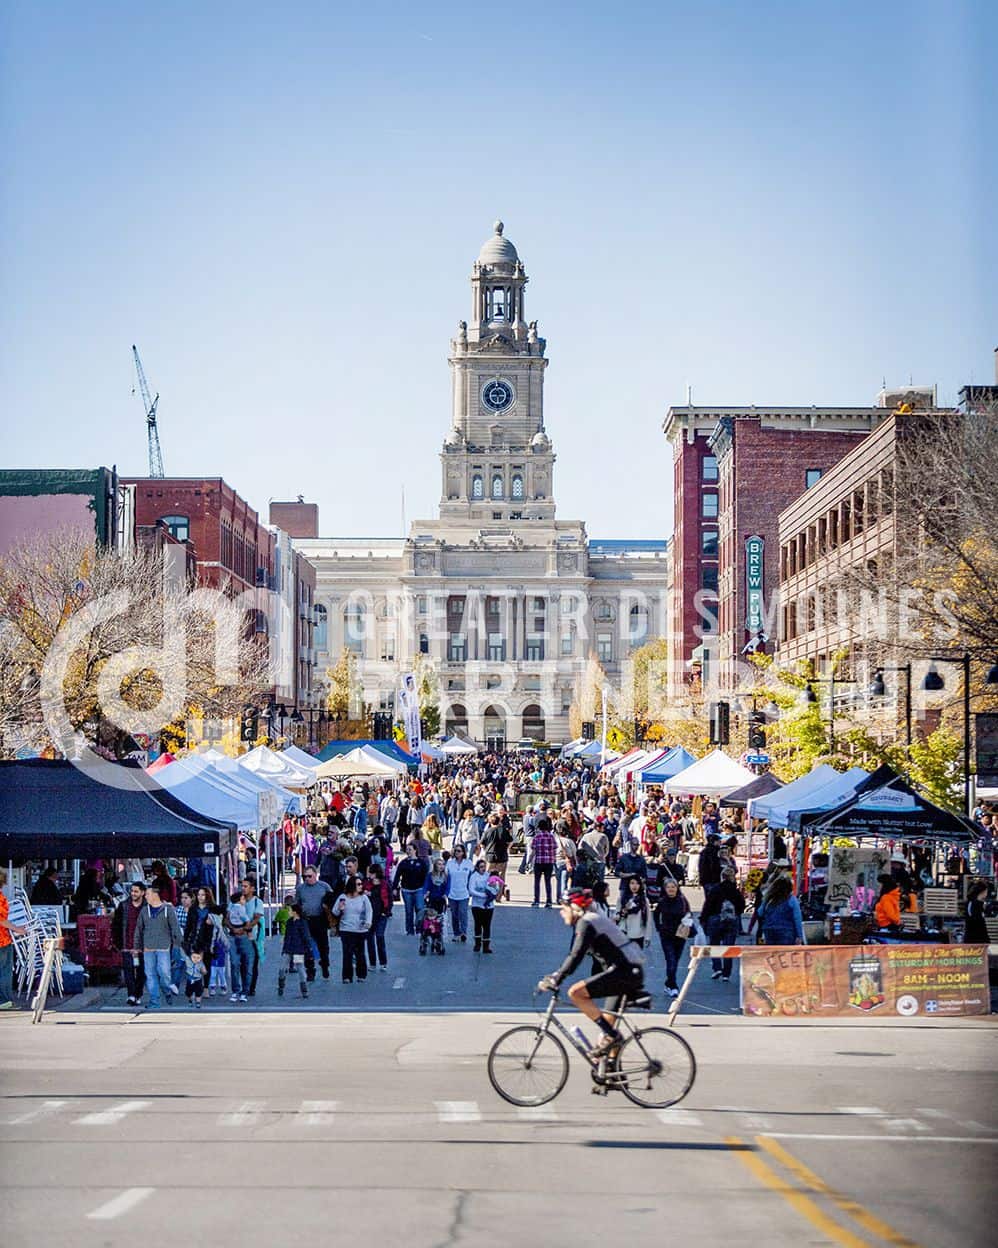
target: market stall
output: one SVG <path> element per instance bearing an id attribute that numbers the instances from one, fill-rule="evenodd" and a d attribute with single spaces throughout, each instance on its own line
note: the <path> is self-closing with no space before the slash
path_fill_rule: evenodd
<path id="1" fill-rule="evenodd" d="M 755 777 L 753 773 L 719 749 L 715 749 L 711 753 L 682 770 L 666 781 L 662 787 L 667 793 L 680 795 L 709 797 L 719 799 L 751 782 Z"/>

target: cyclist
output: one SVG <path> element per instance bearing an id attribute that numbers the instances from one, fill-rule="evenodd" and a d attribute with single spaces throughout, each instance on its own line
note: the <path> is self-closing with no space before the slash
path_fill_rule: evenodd
<path id="1" fill-rule="evenodd" d="M 567 996 L 582 1013 L 596 1023 L 604 1036 L 591 1051 L 594 1057 L 608 1054 L 621 1043 L 623 1038 L 613 1023 L 623 994 L 632 1000 L 644 991 L 643 953 L 637 943 L 628 938 L 606 914 L 594 909 L 592 890 L 571 887 L 560 908 L 564 923 L 575 928 L 574 940 L 568 956 L 560 968 L 540 981 L 538 990 L 551 991 L 576 969 L 588 953 L 605 969 L 600 973 L 572 984 Z M 608 998 L 606 1011 L 602 1011 L 593 998 Z"/>

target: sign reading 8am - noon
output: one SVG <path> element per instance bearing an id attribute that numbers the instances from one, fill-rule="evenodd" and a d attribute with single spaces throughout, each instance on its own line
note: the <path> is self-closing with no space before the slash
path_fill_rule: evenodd
<path id="1" fill-rule="evenodd" d="M 746 609 L 746 628 L 751 633 L 758 633 L 764 626 L 764 596 L 763 592 L 764 574 L 764 539 L 760 536 L 751 536 L 746 539 L 745 545 Z"/>
<path id="2" fill-rule="evenodd" d="M 923 1017 L 986 1014 L 990 1012 L 987 945 L 953 945 L 900 944 L 890 945 L 784 947 L 745 948 L 741 960 L 741 1000 L 744 1014 L 781 1017 L 818 1016 L 880 1016 Z"/>

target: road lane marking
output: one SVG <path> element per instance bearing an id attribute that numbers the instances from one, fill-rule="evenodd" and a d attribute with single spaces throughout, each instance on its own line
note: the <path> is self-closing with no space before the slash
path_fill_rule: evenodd
<path id="1" fill-rule="evenodd" d="M 867 1243 L 832 1219 L 808 1196 L 800 1192 L 783 1178 L 760 1157 L 753 1152 L 745 1149 L 744 1143 L 739 1137 L 729 1136 L 723 1141 L 732 1148 L 734 1155 L 762 1184 L 778 1194 L 787 1204 L 831 1240 L 845 1248 L 869 1248 Z"/>
<path id="2" fill-rule="evenodd" d="M 123 1191 L 107 1202 L 86 1215 L 87 1219 L 98 1220 L 112 1220 L 131 1210 L 151 1195 L 157 1189 L 149 1187 L 135 1187 Z"/>
<path id="3" fill-rule="evenodd" d="M 548 1105 L 539 1105 L 537 1106 L 523 1106 L 515 1107 L 516 1116 L 521 1119 L 529 1121 L 557 1121 L 557 1113 Z"/>
<path id="4" fill-rule="evenodd" d="M 888 1134 L 875 1135 L 870 1133 L 859 1134 L 801 1133 L 773 1131 L 767 1134 L 773 1139 L 800 1139 L 820 1141 L 865 1141 L 877 1143 L 888 1141 L 915 1143 L 947 1143 L 998 1144 L 998 1137 L 984 1138 L 977 1136 L 943 1136 Z"/>
<path id="5" fill-rule="evenodd" d="M 406 977 L 399 977 L 394 980 L 393 986 L 393 990 L 400 990 L 404 988 L 406 981 Z"/>
<path id="6" fill-rule="evenodd" d="M 890 1118 L 884 1120 L 881 1124 L 885 1129 L 894 1132 L 928 1132 L 931 1128 L 913 1118 Z"/>
<path id="7" fill-rule="evenodd" d="M 664 1125 L 671 1126 L 697 1128 L 702 1126 L 702 1120 L 695 1114 L 688 1110 L 674 1109 L 664 1109 L 656 1112 L 656 1116 Z"/>
<path id="8" fill-rule="evenodd" d="M 77 1125 L 94 1126 L 113 1125 L 123 1120 L 127 1115 L 149 1107 L 152 1102 L 141 1100 L 123 1102 L 104 1111 L 92 1112 L 74 1120 Z"/>
<path id="9" fill-rule="evenodd" d="M 38 1108 L 8 1120 L 8 1125 L 19 1125 L 35 1121 L 57 1111 L 71 1102 L 67 1100 L 46 1100 Z"/>
<path id="10" fill-rule="evenodd" d="M 457 1101 L 438 1101 L 434 1103 L 437 1109 L 439 1121 L 443 1123 L 463 1123 L 480 1122 L 482 1118 L 477 1102 Z"/>
<path id="11" fill-rule="evenodd" d="M 338 1101 L 312 1100 L 304 1100 L 301 1105 L 301 1110 L 304 1115 L 303 1122 L 305 1126 L 329 1126 L 334 1122 L 335 1112 L 338 1105 Z"/>
<path id="12" fill-rule="evenodd" d="M 919 1248 L 916 1242 L 905 1237 L 860 1204 L 832 1188 L 802 1162 L 774 1140 L 759 1136 L 756 1143 L 814 1191 L 826 1196 L 865 1230 L 897 1248 Z"/>
<path id="13" fill-rule="evenodd" d="M 250 1126 L 258 1124 L 265 1102 L 248 1101 L 242 1103 L 235 1111 L 220 1115 L 218 1120 L 220 1125 L 229 1126 Z"/>
<path id="14" fill-rule="evenodd" d="M 951 1113 L 934 1108 L 916 1108 L 915 1112 L 924 1116 L 956 1122 L 961 1127 L 967 1130 L 985 1132 L 994 1129 L 974 1120 L 959 1120 Z"/>
<path id="15" fill-rule="evenodd" d="M 882 1116 L 884 1111 L 877 1107 L 840 1107 L 835 1111 L 841 1114 L 863 1116 Z"/>

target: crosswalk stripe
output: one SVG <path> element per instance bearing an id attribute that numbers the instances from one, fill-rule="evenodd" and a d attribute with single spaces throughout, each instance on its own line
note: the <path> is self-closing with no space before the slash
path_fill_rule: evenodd
<path id="1" fill-rule="evenodd" d="M 74 1120 L 77 1125 L 92 1126 L 113 1125 L 123 1120 L 127 1115 L 149 1107 L 151 1102 L 142 1100 L 123 1102 L 104 1111 L 92 1112 Z"/>
<path id="2" fill-rule="evenodd" d="M 927 1132 L 931 1129 L 926 1125 L 913 1118 L 890 1118 L 884 1120 L 880 1125 L 885 1129 L 894 1132 Z"/>
<path id="3" fill-rule="evenodd" d="M 884 1111 L 876 1107 L 838 1107 L 837 1112 L 841 1114 L 864 1116 L 882 1116 Z"/>
<path id="4" fill-rule="evenodd" d="M 261 1112 L 265 1106 L 265 1102 L 248 1101 L 242 1103 L 236 1111 L 219 1116 L 219 1124 L 226 1126 L 249 1126 L 254 1125 L 260 1120 Z"/>
<path id="5" fill-rule="evenodd" d="M 314 1100 L 304 1100 L 301 1105 L 301 1111 L 304 1116 L 303 1123 L 307 1126 L 328 1126 L 333 1123 L 338 1103 L 337 1101 Z"/>
<path id="6" fill-rule="evenodd" d="M 397 977 L 393 984 L 393 990 L 400 990 L 404 988 L 406 981 L 406 977 Z"/>
<path id="7" fill-rule="evenodd" d="M 477 1102 L 457 1101 L 438 1101 L 434 1103 L 437 1109 L 439 1121 L 443 1123 L 465 1123 L 481 1121 L 482 1117 Z"/>
<path id="8" fill-rule="evenodd" d="M 690 1111 L 678 1109 L 664 1109 L 656 1112 L 656 1116 L 664 1125 L 682 1127 L 702 1127 L 702 1121 L 698 1116 Z"/>
<path id="9" fill-rule="evenodd" d="M 57 1111 L 71 1102 L 67 1100 L 46 1100 L 39 1107 L 8 1120 L 8 1125 L 19 1125 L 35 1121 Z"/>
<path id="10" fill-rule="evenodd" d="M 124 1190 L 115 1197 L 86 1215 L 88 1219 L 99 1220 L 112 1220 L 131 1210 L 153 1193 L 157 1189 L 149 1187 L 137 1187 Z"/>

